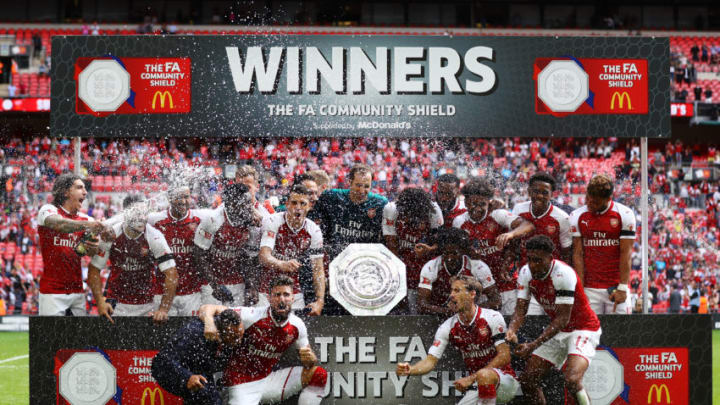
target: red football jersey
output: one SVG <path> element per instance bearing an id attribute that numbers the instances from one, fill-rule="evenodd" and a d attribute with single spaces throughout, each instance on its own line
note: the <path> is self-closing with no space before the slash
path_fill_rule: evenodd
<path id="1" fill-rule="evenodd" d="M 635 239 L 636 224 L 634 212 L 625 205 L 612 201 L 604 212 L 598 214 L 588 211 L 587 206 L 576 209 L 571 215 L 570 219 L 572 236 L 581 238 L 583 246 L 584 280 L 585 287 L 603 289 L 616 286 L 619 282 L 620 248 L 620 239 Z"/>
<path id="2" fill-rule="evenodd" d="M 79 213 L 73 216 L 63 208 L 59 208 L 51 204 L 45 204 L 40 210 L 37 217 L 39 241 L 43 262 L 44 271 L 40 280 L 39 291 L 44 294 L 67 294 L 84 292 L 81 267 L 81 258 L 73 251 L 84 231 L 80 231 L 73 233 L 64 233 L 55 231 L 45 226 L 45 220 L 52 215 L 59 215 L 64 218 L 83 221 L 93 220 L 85 214 Z"/>
<path id="3" fill-rule="evenodd" d="M 153 213 L 148 216 L 148 223 L 158 229 L 164 236 L 173 254 L 178 274 L 178 281 L 176 295 L 186 295 L 200 292 L 204 279 L 198 269 L 193 268 L 193 242 L 195 233 L 201 221 L 203 214 L 207 215 L 208 210 L 189 210 L 183 218 L 176 219 L 170 214 L 169 210 Z M 155 295 L 161 295 L 164 291 L 164 282 L 165 278 L 163 272 L 157 272 L 155 280 Z"/>
<path id="4" fill-rule="evenodd" d="M 575 330 L 586 330 L 595 331 L 600 328 L 600 322 L 590 305 L 583 289 L 582 283 L 578 280 L 574 269 L 562 261 L 554 260 L 548 273 L 542 280 L 533 279 L 529 268 L 526 264 L 520 271 L 518 282 L 518 299 L 530 300 L 530 295 L 534 296 L 537 301 L 543 308 L 546 314 L 553 320 L 557 316 L 556 305 L 561 304 L 569 304 L 573 305 L 570 320 L 562 332 L 571 332 Z"/>
<path id="5" fill-rule="evenodd" d="M 309 260 L 320 258 L 324 255 L 322 234 L 319 226 L 309 219 L 305 219 L 300 229 L 292 229 L 286 222 L 286 212 L 280 212 L 271 215 L 264 221 L 260 246 L 271 248 L 272 256 L 279 260 L 286 261 L 295 259 L 310 266 Z M 266 267 L 263 272 L 259 292 L 270 293 L 269 285 L 273 278 L 283 273 Z M 289 274 L 294 280 L 294 293 L 300 293 L 301 291 L 298 279 L 298 273 Z"/>
<path id="6" fill-rule="evenodd" d="M 462 198 L 458 197 L 456 199 L 454 207 L 450 210 L 446 212 L 443 212 L 443 225 L 446 227 L 452 227 L 454 219 L 459 216 L 467 212 L 467 209 Z"/>
<path id="7" fill-rule="evenodd" d="M 453 226 L 464 230 L 468 233 L 473 244 L 473 248 L 479 253 L 479 258 L 489 266 L 500 291 L 502 292 L 515 290 L 517 286 L 516 282 L 517 274 L 515 274 L 510 281 L 500 275 L 506 271 L 503 251 L 498 249 L 495 245 L 497 237 L 502 234 L 511 230 L 511 224 L 519 217 L 504 209 L 495 209 L 478 222 L 473 221 L 467 212 L 454 219 Z"/>
<path id="8" fill-rule="evenodd" d="M 221 284 L 244 284 L 243 269 L 238 264 L 239 259 L 246 257 L 246 247 L 250 237 L 250 232 L 247 227 L 231 224 L 225 213 L 224 204 L 219 206 L 202 219 L 196 231 L 194 241 L 196 245 L 205 250 L 210 249 L 210 258 L 211 262 L 210 269 L 213 273 L 216 280 Z"/>
<path id="9" fill-rule="evenodd" d="M 410 227 L 398 215 L 397 207 L 395 202 L 391 202 L 386 204 L 383 210 L 383 236 L 396 236 L 398 239 L 400 258 L 406 266 L 406 273 L 407 287 L 413 289 L 417 288 L 424 261 L 417 257 L 414 249 L 416 244 L 422 242 L 426 237 L 430 235 L 432 229 L 436 229 L 443 224 L 442 213 L 439 206 L 433 202 L 434 211 L 433 215 L 429 219 L 419 226 Z"/>
<path id="10" fill-rule="evenodd" d="M 495 284 L 493 277 L 489 268 L 485 263 L 480 260 L 471 260 L 468 256 L 463 256 L 462 268 L 456 274 L 451 274 L 448 270 L 441 255 L 423 265 L 418 288 L 431 289 L 430 304 L 440 306 L 446 305 L 451 289 L 451 278 L 460 275 L 465 275 L 473 277 L 481 283 L 483 289 L 490 287 Z"/>
<path id="11" fill-rule="evenodd" d="M 292 346 L 298 349 L 309 346 L 309 341 L 306 327 L 303 321 L 292 313 L 284 323 L 277 323 L 272 317 L 269 307 L 241 307 L 234 309 L 240 313 L 245 331 L 240 347 L 233 351 L 223 375 L 223 385 L 230 386 L 262 379 L 269 375 L 285 351 Z"/>
<path id="12" fill-rule="evenodd" d="M 561 248 L 569 248 L 572 244 L 572 238 L 570 234 L 570 230 L 569 215 L 558 207 L 551 204 L 546 212 L 537 217 L 532 213 L 530 201 L 516 204 L 513 210 L 513 214 L 517 215 L 532 223 L 535 227 L 535 231 L 522 239 L 521 244 L 523 248 L 520 265 L 527 264 L 526 252 L 524 248 L 525 241 L 531 237 L 537 235 L 545 235 L 551 238 L 555 246 L 555 250 L 552 255 L 556 259 L 561 259 Z"/>
<path id="13" fill-rule="evenodd" d="M 449 318 L 438 328 L 433 344 L 428 350 L 428 354 L 440 359 L 449 342 L 456 347 L 462 355 L 467 371 L 471 373 L 475 373 L 487 365 L 497 354 L 496 346 L 505 343 L 506 324 L 504 318 L 498 311 L 477 307 L 473 320 L 467 325 L 463 324 L 458 315 Z M 505 373 L 513 376 L 516 374 L 509 363 L 500 369 Z"/>
<path id="14" fill-rule="evenodd" d="M 145 232 L 134 239 L 129 238 L 123 230 L 123 223 L 117 223 L 113 227 L 116 237 L 113 242 L 101 242 L 98 254 L 94 256 L 91 263 L 100 270 L 110 261 L 110 276 L 107 283 L 107 297 L 117 299 L 120 303 L 136 305 L 152 303 L 154 289 L 153 289 L 156 266 L 161 271 L 165 271 L 175 266 L 172 253 L 163 235 L 160 231 L 148 224 L 145 228 Z"/>

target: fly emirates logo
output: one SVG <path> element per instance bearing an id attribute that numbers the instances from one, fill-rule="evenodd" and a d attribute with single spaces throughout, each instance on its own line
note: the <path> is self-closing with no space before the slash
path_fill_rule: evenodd
<path id="1" fill-rule="evenodd" d="M 607 232 L 596 232 L 592 232 L 592 237 L 583 240 L 583 245 L 590 247 L 606 247 L 619 246 L 620 242 L 618 238 L 607 238 Z"/>
<path id="2" fill-rule="evenodd" d="M 53 245 L 56 246 L 64 247 L 73 248 L 77 245 L 77 241 L 78 237 L 74 234 L 70 234 L 65 238 L 58 236 L 53 237 Z"/>
<path id="3" fill-rule="evenodd" d="M 444 93 L 481 95 L 493 92 L 496 84 L 496 72 L 482 62 L 494 62 L 495 54 L 492 48 L 481 46 L 471 47 L 461 55 L 456 49 L 447 47 L 377 47 L 371 50 L 358 47 L 335 47 L 322 51 L 316 47 L 266 47 L 256 46 L 243 49 L 236 47 L 225 48 L 235 90 L 239 93 L 248 94 L 258 91 L 264 94 L 277 94 L 281 73 L 285 72 L 285 88 L 288 94 L 321 94 L 321 77 L 335 94 L 366 94 L 367 87 L 372 87 L 379 94 L 438 94 Z M 464 80 L 459 78 L 464 72 L 470 73 Z"/>

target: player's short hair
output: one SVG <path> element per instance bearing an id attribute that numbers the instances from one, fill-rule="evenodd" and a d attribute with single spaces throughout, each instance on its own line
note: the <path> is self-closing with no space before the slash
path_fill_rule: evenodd
<path id="1" fill-rule="evenodd" d="M 614 184 L 612 179 L 607 175 L 603 174 L 599 174 L 592 177 L 587 187 L 587 194 L 594 197 L 605 198 L 611 198 L 613 194 L 614 190 Z"/>
<path id="2" fill-rule="evenodd" d="M 292 187 L 289 194 L 293 194 L 294 193 L 299 194 L 310 197 L 313 195 L 313 192 L 307 187 L 301 183 L 295 183 Z"/>
<path id="3" fill-rule="evenodd" d="M 557 181 L 553 176 L 546 172 L 538 172 L 534 174 L 529 178 L 528 186 L 531 187 L 534 182 L 542 182 L 550 184 L 552 192 L 556 190 Z"/>
<path id="4" fill-rule="evenodd" d="M 53 185 L 52 193 L 53 199 L 53 204 L 57 206 L 62 206 L 67 199 L 67 192 L 70 191 L 75 181 L 83 179 L 79 175 L 72 173 L 68 172 L 64 173 L 57 177 Z"/>
<path id="5" fill-rule="evenodd" d="M 453 228 L 442 227 L 435 235 L 434 239 L 438 246 L 439 251 L 441 254 L 450 246 L 458 246 L 466 250 L 471 244 L 469 236 L 467 232 L 461 229 L 452 227 Z"/>
<path id="6" fill-rule="evenodd" d="M 478 296 L 482 293 L 483 289 L 482 284 L 478 280 L 473 277 L 466 275 L 458 275 L 451 277 L 451 284 L 456 281 L 462 282 L 465 286 L 466 290 L 470 291 L 474 291 Z"/>
<path id="7" fill-rule="evenodd" d="M 226 185 L 222 192 L 222 200 L 225 202 L 232 201 L 236 201 L 240 199 L 243 194 L 249 193 L 249 189 L 246 184 L 238 183 L 235 183 Z"/>
<path id="8" fill-rule="evenodd" d="M 175 185 L 171 185 L 169 189 L 168 190 L 167 195 L 169 200 L 173 200 L 177 198 L 184 189 L 190 190 L 190 186 L 183 184 L 177 184 Z"/>
<path id="9" fill-rule="evenodd" d="M 421 188 L 409 187 L 401 191 L 396 201 L 396 204 L 398 212 L 398 217 L 402 217 L 411 221 L 422 221 L 429 220 L 434 211 L 430 195 Z"/>
<path id="10" fill-rule="evenodd" d="M 454 174 L 450 173 L 446 173 L 438 177 L 437 180 L 438 183 L 450 183 L 456 185 L 454 186 L 459 186 L 460 182 L 460 179 Z"/>
<path id="11" fill-rule="evenodd" d="M 240 315 L 235 311 L 231 309 L 226 309 L 217 316 L 215 322 L 218 330 L 221 334 L 230 327 L 240 325 L 241 321 Z"/>
<path id="12" fill-rule="evenodd" d="M 122 205 L 123 209 L 127 209 L 129 208 L 136 203 L 142 202 L 145 201 L 145 197 L 143 195 L 135 193 L 129 193 L 123 200 Z"/>
<path id="13" fill-rule="evenodd" d="M 372 176 L 373 172 L 370 166 L 369 166 L 365 164 L 356 164 L 351 168 L 349 173 L 348 175 L 348 179 L 351 183 L 354 180 L 356 175 L 366 173 L 370 174 L 372 178 Z"/>
<path id="14" fill-rule="evenodd" d="M 306 181 L 311 181 L 315 182 L 315 180 L 313 176 L 308 173 L 304 173 L 296 176 L 295 177 L 293 181 L 294 184 L 299 185 Z"/>
<path id="15" fill-rule="evenodd" d="M 555 246 L 551 238 L 546 235 L 535 235 L 527 240 L 525 243 L 525 247 L 527 251 L 534 250 L 538 250 L 542 251 L 546 253 L 552 254 L 555 249 Z"/>
<path id="16" fill-rule="evenodd" d="M 330 178 L 328 174 L 323 170 L 321 169 L 316 169 L 318 170 L 313 170 L 309 172 L 308 173 L 312 176 L 314 180 L 318 185 L 318 186 L 322 187 L 330 183 Z"/>
<path id="17" fill-rule="evenodd" d="M 473 196 L 475 195 L 483 197 L 490 199 L 494 197 L 495 188 L 489 180 L 485 177 L 475 177 L 471 179 L 462 187 L 461 192 L 465 197 Z"/>
<path id="18" fill-rule="evenodd" d="M 294 280 L 290 277 L 286 275 L 278 275 L 271 280 L 269 284 L 269 291 L 272 291 L 275 287 L 280 286 L 288 286 L 293 287 L 294 285 Z"/>
<path id="19" fill-rule="evenodd" d="M 241 178 L 248 176 L 252 176 L 257 182 L 258 180 L 258 173 L 256 169 L 252 166 L 248 165 L 244 165 L 239 167 L 236 171 L 235 176 L 236 179 Z"/>

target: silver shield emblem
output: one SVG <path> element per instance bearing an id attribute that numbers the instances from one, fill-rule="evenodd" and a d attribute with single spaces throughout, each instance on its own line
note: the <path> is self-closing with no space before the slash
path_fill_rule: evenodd
<path id="1" fill-rule="evenodd" d="M 583 378 L 583 384 L 593 404 L 607 405 L 612 403 L 624 390 L 624 369 L 622 364 L 606 350 L 597 350 L 595 355 Z"/>
<path id="2" fill-rule="evenodd" d="M 90 108 L 96 112 L 112 112 L 118 109 L 130 96 L 130 75 L 121 64 L 114 60 L 94 60 L 78 75 L 78 97 Z"/>
<path id="3" fill-rule="evenodd" d="M 575 61 L 569 60 L 554 60 L 547 65 L 538 76 L 538 97 L 554 112 L 574 112 L 586 101 L 589 96 L 589 76 Z"/>
<path id="4" fill-rule="evenodd" d="M 336 300 L 348 311 L 354 316 L 364 316 L 385 315 L 407 295 L 405 264 L 382 244 L 351 244 L 331 262 L 329 272 L 330 294 Z"/>
<path id="5" fill-rule="evenodd" d="M 59 369 L 59 392 L 72 405 L 106 404 L 116 393 L 117 384 L 116 377 L 116 369 L 107 359 L 97 352 L 77 352 Z"/>

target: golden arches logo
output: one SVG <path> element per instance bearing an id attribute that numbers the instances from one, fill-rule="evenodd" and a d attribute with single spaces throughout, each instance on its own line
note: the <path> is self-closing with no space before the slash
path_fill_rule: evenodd
<path id="1" fill-rule="evenodd" d="M 611 100 L 610 109 L 613 110 L 615 109 L 615 103 L 617 99 L 618 104 L 618 108 L 622 109 L 624 106 L 624 101 L 627 101 L 627 110 L 632 110 L 632 106 L 630 96 L 627 91 L 621 92 L 617 92 L 617 91 L 613 93 Z"/>
<path id="2" fill-rule="evenodd" d="M 156 91 L 153 97 L 152 102 L 152 109 L 156 109 L 156 102 L 159 96 L 160 102 L 160 108 L 165 108 L 165 102 L 166 98 L 168 99 L 169 103 L 169 108 L 172 109 L 174 108 L 173 100 L 172 96 L 169 91 L 166 90 L 162 92 L 160 91 Z"/>
<path id="3" fill-rule="evenodd" d="M 662 394 L 664 391 L 665 395 L 665 402 L 669 404 L 671 403 L 670 395 L 668 387 L 664 384 L 653 384 L 650 388 L 648 393 L 647 402 L 648 404 L 655 403 L 661 403 Z M 651 403 L 653 393 L 655 393 L 655 401 Z"/>
<path id="4" fill-rule="evenodd" d="M 151 388 L 153 387 L 146 387 L 143 392 L 141 399 L 140 405 L 146 405 L 146 399 L 148 399 L 147 405 L 164 405 L 164 397 L 162 392 L 159 387 Z M 156 402 L 156 398 L 159 400 Z"/>

